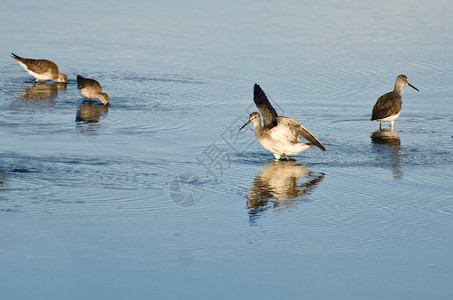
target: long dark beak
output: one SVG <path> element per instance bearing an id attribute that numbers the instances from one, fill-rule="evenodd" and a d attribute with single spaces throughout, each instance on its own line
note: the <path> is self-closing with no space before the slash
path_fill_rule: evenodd
<path id="1" fill-rule="evenodd" d="M 416 87 L 412 85 L 408 82 L 408 85 L 414 89 L 418 91 L 419 91 Z"/>
<path id="2" fill-rule="evenodd" d="M 246 126 L 253 121 L 249 120 L 238 130 L 240 131 Z"/>

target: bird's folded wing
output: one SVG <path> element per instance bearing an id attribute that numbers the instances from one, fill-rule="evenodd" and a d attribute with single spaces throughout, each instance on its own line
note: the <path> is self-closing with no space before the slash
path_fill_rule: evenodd
<path id="1" fill-rule="evenodd" d="M 376 120 L 388 117 L 397 114 L 401 109 L 401 103 L 397 97 L 400 97 L 392 92 L 390 92 L 379 97 L 374 106 L 372 111 L 372 115 L 371 120 Z M 392 101 L 395 100 L 397 101 Z"/>

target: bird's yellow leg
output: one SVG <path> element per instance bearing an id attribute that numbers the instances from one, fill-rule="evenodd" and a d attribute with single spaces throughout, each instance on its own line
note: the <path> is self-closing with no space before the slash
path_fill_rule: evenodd
<path id="1" fill-rule="evenodd" d="M 284 153 L 283 154 L 288 162 L 289 161 L 290 161 L 289 157 Z"/>

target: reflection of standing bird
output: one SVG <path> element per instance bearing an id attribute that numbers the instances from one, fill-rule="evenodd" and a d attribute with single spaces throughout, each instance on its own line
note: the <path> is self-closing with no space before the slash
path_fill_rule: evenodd
<path id="1" fill-rule="evenodd" d="M 261 118 L 258 112 L 251 113 L 247 122 L 242 126 L 240 130 L 250 123 L 254 122 L 254 131 L 258 140 L 264 148 L 273 153 L 277 161 L 283 154 L 289 161 L 288 154 L 291 155 L 297 154 L 309 148 L 314 145 L 326 152 L 325 148 L 313 134 L 295 120 L 281 116 L 278 116 L 275 110 L 270 103 L 265 94 L 258 84 L 254 84 L 254 101 L 257 107 L 260 111 L 263 117 L 264 127 L 261 126 Z M 311 143 L 308 144 L 302 143 L 299 138 L 299 134 Z"/>
<path id="2" fill-rule="evenodd" d="M 96 80 L 88 78 L 85 78 L 79 75 L 77 75 L 77 79 L 78 89 L 81 96 L 85 99 L 97 99 L 101 101 L 104 105 L 107 105 L 109 101 L 109 97 L 106 93 L 102 93 L 102 88 L 101 86 Z"/>
<path id="3" fill-rule="evenodd" d="M 372 133 L 370 137 L 373 143 L 378 144 L 392 146 L 400 146 L 401 142 L 398 134 L 397 131 L 390 129 L 380 129 Z"/>
<path id="4" fill-rule="evenodd" d="M 376 145 L 381 145 L 386 147 L 377 146 L 372 148 L 377 152 L 378 156 L 379 165 L 385 165 L 389 162 L 392 169 L 394 179 L 401 179 L 403 176 L 403 171 L 404 167 L 403 162 L 401 155 L 401 142 L 398 134 L 396 130 L 390 129 L 380 129 L 373 132 L 370 137 L 373 144 Z M 390 148 L 390 152 L 388 151 Z"/>
<path id="5" fill-rule="evenodd" d="M 394 90 L 379 97 L 374 106 L 372 111 L 372 115 L 371 120 L 375 120 L 379 122 L 379 128 L 381 128 L 381 122 L 391 122 L 391 127 L 393 130 L 394 122 L 399 116 L 401 111 L 402 105 L 402 90 L 404 85 L 407 85 L 418 91 L 418 89 L 409 83 L 407 77 L 404 75 L 399 75 L 396 79 Z"/>
<path id="6" fill-rule="evenodd" d="M 54 62 L 44 59 L 35 59 L 23 58 L 18 56 L 13 53 L 11 53 L 13 59 L 14 59 L 26 70 L 28 74 L 35 78 L 36 82 L 48 80 L 60 82 L 67 82 L 67 75 L 59 73 L 58 66 Z"/>

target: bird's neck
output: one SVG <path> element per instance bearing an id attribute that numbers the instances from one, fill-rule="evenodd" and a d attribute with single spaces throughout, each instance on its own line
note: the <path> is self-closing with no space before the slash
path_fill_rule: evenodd
<path id="1" fill-rule="evenodd" d="M 258 121 L 253 122 L 253 125 L 254 131 L 256 135 L 260 135 L 263 129 L 261 124 L 261 120 L 256 120 Z"/>
<path id="2" fill-rule="evenodd" d="M 395 83 L 394 92 L 395 92 L 400 95 L 402 95 L 403 85 Z"/>
<path id="3" fill-rule="evenodd" d="M 259 118 L 258 120 L 257 120 L 253 122 L 254 129 L 261 128 L 262 128 L 261 121 Z"/>

